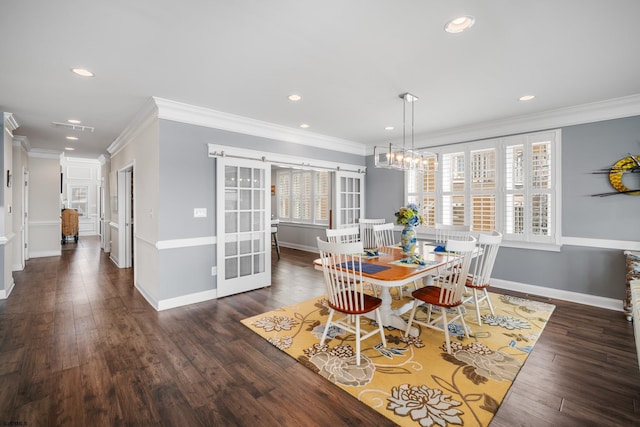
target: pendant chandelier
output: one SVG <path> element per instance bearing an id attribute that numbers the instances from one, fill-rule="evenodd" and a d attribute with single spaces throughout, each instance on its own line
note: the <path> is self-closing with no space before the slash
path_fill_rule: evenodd
<path id="1" fill-rule="evenodd" d="M 374 146 L 375 167 L 393 169 L 405 171 L 415 171 L 423 173 L 429 171 L 430 166 L 435 170 L 437 167 L 437 154 L 420 150 L 415 150 L 414 145 L 414 105 L 418 97 L 408 92 L 398 95 L 403 101 L 403 142 L 401 147 L 390 143 L 388 146 Z M 410 104 L 411 108 L 410 139 L 411 147 L 407 149 L 407 104 Z"/>

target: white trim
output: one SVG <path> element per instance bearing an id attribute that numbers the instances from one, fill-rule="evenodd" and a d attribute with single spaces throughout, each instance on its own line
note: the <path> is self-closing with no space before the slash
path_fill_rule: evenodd
<path id="1" fill-rule="evenodd" d="M 8 112 L 4 112 L 4 122 L 6 126 L 5 128 L 9 134 L 13 137 L 13 133 L 12 132 L 19 127 L 19 125 L 16 120 L 13 114 L 13 113 Z"/>
<path id="2" fill-rule="evenodd" d="M 542 112 L 464 126 L 423 134 L 416 136 L 415 141 L 417 147 L 424 148 L 440 145 L 498 137 L 544 130 L 569 126 L 640 115 L 640 94 L 624 97 Z M 373 147 L 369 147 L 367 155 L 373 155 Z"/>
<path id="3" fill-rule="evenodd" d="M 620 300 L 557 289 L 534 285 L 527 284 L 492 278 L 490 281 L 493 287 L 515 291 L 545 297 L 598 307 L 623 312 L 623 302 Z"/>
<path id="4" fill-rule="evenodd" d="M 51 150 L 43 149 L 31 149 L 27 154 L 29 158 L 33 158 L 54 159 L 59 160 L 63 153 L 60 151 Z"/>
<path id="5" fill-rule="evenodd" d="M 301 168 L 306 169 L 324 169 L 336 171 L 337 170 L 347 172 L 362 173 L 366 173 L 366 166 L 315 159 L 276 153 L 267 152 L 250 149 L 246 149 L 209 143 L 208 146 L 208 157 L 218 157 L 243 158 L 249 160 L 260 161 L 277 165 L 281 164 L 290 167 L 297 165 Z"/>
<path id="6" fill-rule="evenodd" d="M 158 117 L 158 108 L 153 98 L 150 98 L 132 120 L 125 129 L 114 141 L 107 149 L 108 153 L 113 157 L 115 156 L 131 142 L 141 132 Z"/>
<path id="7" fill-rule="evenodd" d="M 217 289 L 212 290 L 204 291 L 172 298 L 159 301 L 156 310 L 160 311 L 206 301 L 210 300 L 217 299 Z"/>
<path id="8" fill-rule="evenodd" d="M 39 221 L 29 221 L 28 224 L 31 227 L 35 227 L 56 226 L 60 226 L 61 224 L 61 219 L 57 219 L 59 220 Z"/>
<path id="9" fill-rule="evenodd" d="M 365 156 L 367 148 L 365 144 L 323 135 L 262 121 L 222 112 L 202 107 L 195 106 L 157 97 L 152 97 L 158 108 L 158 118 L 179 122 L 234 132 L 314 147 L 319 147 L 330 150 Z"/>
<path id="10" fill-rule="evenodd" d="M 573 237 L 562 237 L 562 244 L 565 245 L 608 249 L 631 250 L 637 251 L 640 250 L 640 242 L 636 241 L 615 240 Z"/>
<path id="11" fill-rule="evenodd" d="M 10 282 L 8 290 L 1 290 L 0 293 L 0 299 L 7 299 L 11 293 L 15 286 L 15 282 L 12 276 L 11 278 L 11 282 Z"/>
<path id="12" fill-rule="evenodd" d="M 213 245 L 217 244 L 217 236 L 209 236 L 207 237 L 190 238 L 182 239 L 176 239 L 159 241 L 154 245 L 158 250 L 184 248 L 202 246 Z"/>
<path id="13" fill-rule="evenodd" d="M 159 310 L 159 306 L 157 300 L 147 293 L 145 289 L 137 282 L 135 282 L 135 287 L 150 305 L 157 311 Z"/>
<path id="14" fill-rule="evenodd" d="M 290 248 L 300 250 L 307 252 L 314 253 L 319 253 L 318 248 L 317 246 L 309 246 L 292 243 L 288 243 L 279 241 L 279 245 L 282 249 L 283 247 Z"/>
<path id="15" fill-rule="evenodd" d="M 61 256 L 61 249 L 57 250 L 42 251 L 36 252 L 31 251 L 29 254 L 30 259 L 33 258 L 49 257 L 56 256 Z"/>
<path id="16" fill-rule="evenodd" d="M 27 152 L 31 150 L 31 146 L 29 141 L 27 137 L 25 136 L 14 135 L 13 140 L 13 146 L 16 147 L 20 147 Z"/>
<path id="17" fill-rule="evenodd" d="M 12 267 L 12 271 L 22 271 L 24 270 L 24 266 L 21 264 L 13 264 Z"/>

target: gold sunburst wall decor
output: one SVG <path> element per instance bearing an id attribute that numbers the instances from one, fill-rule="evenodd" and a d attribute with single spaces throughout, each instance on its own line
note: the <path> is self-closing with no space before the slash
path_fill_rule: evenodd
<path id="1" fill-rule="evenodd" d="M 640 155 L 634 155 L 628 154 L 630 155 L 617 161 L 610 169 L 596 172 L 593 173 L 607 173 L 612 187 L 617 191 L 613 192 L 601 193 L 592 195 L 601 197 L 620 194 L 633 195 L 635 196 L 640 195 L 640 179 L 635 179 L 635 189 L 629 187 L 623 183 L 623 179 L 628 176 L 640 177 Z"/>

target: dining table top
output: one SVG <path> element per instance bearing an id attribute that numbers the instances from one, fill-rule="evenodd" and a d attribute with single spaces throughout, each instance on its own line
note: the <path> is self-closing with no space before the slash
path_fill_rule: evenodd
<path id="1" fill-rule="evenodd" d="M 433 251 L 437 246 L 427 243 L 418 245 L 416 253 L 420 255 L 425 265 L 402 263 L 401 260 L 409 257 L 401 251 L 401 247 L 386 247 L 378 248 L 378 256 L 372 256 L 362 255 L 362 276 L 374 280 L 380 284 L 387 282 L 391 285 L 400 282 L 408 282 L 424 276 L 430 274 L 430 270 L 436 269 L 446 264 L 447 260 L 447 254 Z M 317 259 L 313 262 L 317 268 L 322 266 L 321 259 Z M 380 266 L 378 267 L 368 267 L 370 266 Z"/>

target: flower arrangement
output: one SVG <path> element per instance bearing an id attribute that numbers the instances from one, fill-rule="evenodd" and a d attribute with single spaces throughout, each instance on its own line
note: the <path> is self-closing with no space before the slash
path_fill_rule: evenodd
<path id="1" fill-rule="evenodd" d="M 413 227 L 421 225 L 424 223 L 424 219 L 420 212 L 419 208 L 415 203 L 411 203 L 404 207 L 400 208 L 399 212 L 395 212 L 396 219 L 396 223 L 404 225 L 414 226 Z"/>

